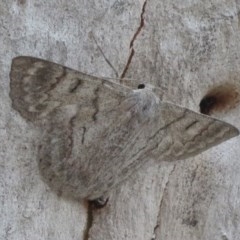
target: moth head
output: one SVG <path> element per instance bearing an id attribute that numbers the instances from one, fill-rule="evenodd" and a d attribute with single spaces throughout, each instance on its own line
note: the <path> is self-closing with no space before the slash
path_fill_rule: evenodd
<path id="1" fill-rule="evenodd" d="M 145 88 L 145 84 L 141 83 L 143 84 L 139 84 L 138 86 L 138 89 L 144 89 Z"/>
<path id="2" fill-rule="evenodd" d="M 145 89 L 153 91 L 156 87 L 151 84 L 147 83 L 142 83 L 138 85 L 138 89 Z"/>

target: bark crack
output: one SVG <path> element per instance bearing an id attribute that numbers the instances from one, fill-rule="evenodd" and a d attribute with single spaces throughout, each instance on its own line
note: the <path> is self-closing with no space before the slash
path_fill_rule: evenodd
<path id="1" fill-rule="evenodd" d="M 140 33 L 145 24 L 144 17 L 145 12 L 147 3 L 148 0 L 145 0 L 143 4 L 141 13 L 140 18 L 140 22 L 139 26 L 133 36 L 130 42 L 130 47 L 129 47 L 131 51 L 130 50 L 130 54 L 128 58 L 127 63 L 120 77 L 120 79 L 123 79 L 125 76 L 128 70 L 130 65 L 135 52 L 134 47 L 134 43 L 137 38 L 137 37 Z"/>
<path id="2" fill-rule="evenodd" d="M 160 201 L 158 214 L 157 219 L 157 221 L 153 231 L 154 238 L 151 239 L 154 239 L 152 240 L 157 239 L 156 236 L 156 232 L 159 227 L 160 227 L 161 223 L 160 217 L 162 206 L 163 206 L 164 198 L 168 190 L 168 186 L 170 181 L 170 179 L 175 170 L 176 166 L 176 164 L 174 164 L 173 168 L 169 174 L 168 179 L 165 185 L 165 187 L 163 191 L 163 195 Z"/>
<path id="3" fill-rule="evenodd" d="M 86 228 L 84 232 L 83 240 L 88 240 L 89 238 L 89 233 L 91 228 L 93 224 L 93 205 L 89 203 L 88 202 L 87 218 Z"/>
<path id="4" fill-rule="evenodd" d="M 130 48 L 133 48 L 134 42 L 139 34 L 140 34 L 141 31 L 144 26 L 144 17 L 146 6 L 148 0 L 145 0 L 144 5 L 143 3 L 142 11 L 140 17 L 140 22 L 139 26 L 132 39 L 130 43 Z"/>

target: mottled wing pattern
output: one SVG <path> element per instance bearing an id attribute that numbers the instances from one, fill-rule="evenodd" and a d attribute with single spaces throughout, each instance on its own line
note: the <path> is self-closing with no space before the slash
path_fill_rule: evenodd
<path id="1" fill-rule="evenodd" d="M 10 95 L 13 104 L 13 108 L 20 112 L 23 117 L 33 122 L 45 117 L 55 109 L 67 105 L 82 103 L 81 106 L 87 108 L 93 117 L 99 112 L 99 108 L 111 108 L 130 90 L 110 81 L 88 75 L 71 69 L 55 63 L 36 58 L 22 56 L 13 59 L 11 69 L 10 77 L 11 81 L 10 90 Z M 105 99 L 109 100 L 106 105 Z"/>
<path id="2" fill-rule="evenodd" d="M 95 197 L 100 195 L 100 191 L 107 191 L 125 179 L 151 159 L 153 159 L 157 162 L 179 160 L 194 156 L 239 134 L 238 129 L 227 123 L 173 104 L 164 102 L 160 102 L 155 113 L 152 113 L 151 118 L 141 124 L 137 124 L 135 119 L 130 118 L 129 121 L 116 123 L 108 128 L 107 134 L 100 137 L 101 141 L 97 142 L 94 148 L 89 155 L 90 158 L 96 160 L 92 170 L 95 174 L 87 182 L 91 182 L 91 192 Z M 130 135 L 122 141 L 121 134 L 128 132 L 128 129 L 135 129 L 134 134 Z M 104 180 L 100 177 L 104 175 Z"/>
<path id="3" fill-rule="evenodd" d="M 167 102 L 162 102 L 159 108 L 158 114 L 154 118 L 152 126 L 148 129 L 148 133 L 152 131 L 151 136 L 149 136 L 150 141 L 148 143 L 151 154 L 153 155 L 155 159 L 170 161 L 178 159 L 184 159 L 198 154 L 235 136 L 239 135 L 239 130 L 230 124 L 222 121 L 190 110 Z M 154 128 L 154 131 L 150 130 Z"/>
<path id="4" fill-rule="evenodd" d="M 10 76 L 11 80 L 10 96 L 15 109 L 25 118 L 33 122 L 45 120 L 42 143 L 39 147 L 38 160 L 41 174 L 52 189 L 75 198 L 85 198 L 92 199 L 100 197 L 125 179 L 150 159 L 158 161 L 170 161 L 188 158 L 204 151 L 211 147 L 239 134 L 238 130 L 230 124 L 170 103 L 161 102 L 158 96 L 149 88 L 134 90 L 129 87 L 117 84 L 111 81 L 87 75 L 54 63 L 31 57 L 18 57 L 13 60 Z"/>

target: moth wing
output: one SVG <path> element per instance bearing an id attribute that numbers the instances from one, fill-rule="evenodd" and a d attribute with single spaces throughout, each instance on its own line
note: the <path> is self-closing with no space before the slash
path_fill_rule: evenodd
<path id="1" fill-rule="evenodd" d="M 13 59 L 10 74 L 10 96 L 12 100 L 13 108 L 19 112 L 24 118 L 34 122 L 45 117 L 54 110 L 63 106 L 81 103 L 81 107 L 86 107 L 92 114 L 89 115 L 93 116 L 98 113 L 98 108 L 113 108 L 114 104 L 118 104 L 118 101 L 123 98 L 130 89 L 110 81 L 85 74 L 71 69 L 55 63 L 32 57 L 21 56 Z M 107 104 L 103 101 L 108 99 Z"/>
<path id="2" fill-rule="evenodd" d="M 151 128 L 147 129 L 150 135 L 148 144 L 154 159 L 170 161 L 175 160 L 185 159 L 189 157 L 194 156 L 204 151 L 229 139 L 239 135 L 239 130 L 230 124 L 212 117 L 192 111 L 192 110 L 166 102 L 162 102 L 159 107 L 159 110 L 153 121 Z"/>
<path id="3" fill-rule="evenodd" d="M 144 99 L 133 94 L 122 103 L 115 120 L 111 122 L 105 130 L 100 133 L 94 144 L 94 148 L 85 144 L 83 146 L 77 144 L 79 150 L 79 146 L 83 147 L 81 153 L 86 152 L 87 156 L 84 161 L 85 169 L 91 165 L 91 170 L 85 176 L 86 191 L 88 196 L 93 199 L 100 196 L 105 192 L 122 182 L 145 164 L 151 159 L 158 162 L 165 161 L 171 161 L 185 159 L 196 155 L 235 136 L 239 135 L 238 129 L 227 123 L 219 120 L 167 102 L 160 102 L 151 106 L 154 101 L 151 96 Z M 87 130 L 84 136 L 87 137 Z"/>
<path id="4" fill-rule="evenodd" d="M 108 134 L 98 144 L 95 155 L 99 157 L 95 167 L 99 175 L 95 182 L 99 182 L 95 186 L 94 192 L 106 183 L 107 185 L 106 189 L 118 184 L 125 179 L 151 159 L 158 162 L 180 160 L 189 158 L 201 153 L 212 147 L 217 145 L 229 139 L 239 135 L 239 130 L 230 124 L 222 121 L 167 102 L 159 102 L 155 114 L 148 115 L 148 120 L 139 122 L 137 117 L 127 119 L 125 116 L 124 121 L 119 122 L 119 130 L 113 131 L 115 124 L 109 127 Z M 126 138 L 122 137 L 119 134 L 124 132 L 130 135 Z M 100 177 L 105 174 L 105 182 L 99 181 Z M 110 173 L 108 170 L 110 165 L 116 167 Z M 141 105 L 144 108 L 144 103 L 148 102 L 146 98 Z M 116 182 L 115 176 L 121 176 Z M 102 160 L 109 160 L 103 164 Z M 98 151 L 105 148 L 106 151 Z"/>
<path id="5" fill-rule="evenodd" d="M 93 199 L 100 196 L 109 189 L 122 181 L 145 163 L 151 158 L 160 161 L 169 161 L 187 158 L 198 154 L 230 138 L 238 135 L 239 131 L 230 124 L 170 103 L 158 101 L 156 96 L 146 89 L 134 91 L 129 88 L 107 80 L 87 75 L 51 62 L 31 57 L 18 57 L 13 60 L 10 76 L 11 80 L 10 93 L 14 108 L 25 118 L 34 122 L 48 117 L 50 120 L 44 130 L 43 144 L 40 148 L 39 157 L 40 171 L 49 184 L 58 190 L 69 191 L 76 197 L 85 197 Z"/>

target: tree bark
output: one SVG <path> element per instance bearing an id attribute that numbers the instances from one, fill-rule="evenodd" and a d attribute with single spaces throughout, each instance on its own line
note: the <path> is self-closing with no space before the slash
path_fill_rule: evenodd
<path id="1" fill-rule="evenodd" d="M 193 240 L 197 239 L 210 240 L 240 239 L 240 187 L 239 138 L 232 139 L 193 158 L 182 161 L 156 163 L 152 161 L 117 188 L 112 191 L 107 206 L 96 211 L 85 202 L 70 202 L 54 194 L 42 181 L 37 168 L 36 157 L 38 132 L 34 126 L 25 120 L 12 108 L 9 96 L 9 73 L 12 58 L 19 55 L 29 55 L 50 60 L 86 73 L 104 77 L 142 79 L 143 83 L 151 83 L 162 89 L 164 100 L 198 111 L 201 99 L 212 89 L 220 87 L 220 102 L 211 114 L 240 128 L 239 118 L 240 110 L 237 101 L 221 101 L 226 96 L 238 96 L 240 87 L 240 39 L 239 22 L 240 2 L 231 0 L 177 1 L 157 0 L 125 1 L 117 0 L 103 1 L 95 0 L 83 1 L 65 0 L 61 1 L 11 0 L 0 2 L 0 57 L 1 81 L 0 108 L 1 166 L 0 170 L 1 188 L 1 214 L 0 239 L 84 239 L 122 239 Z"/>

